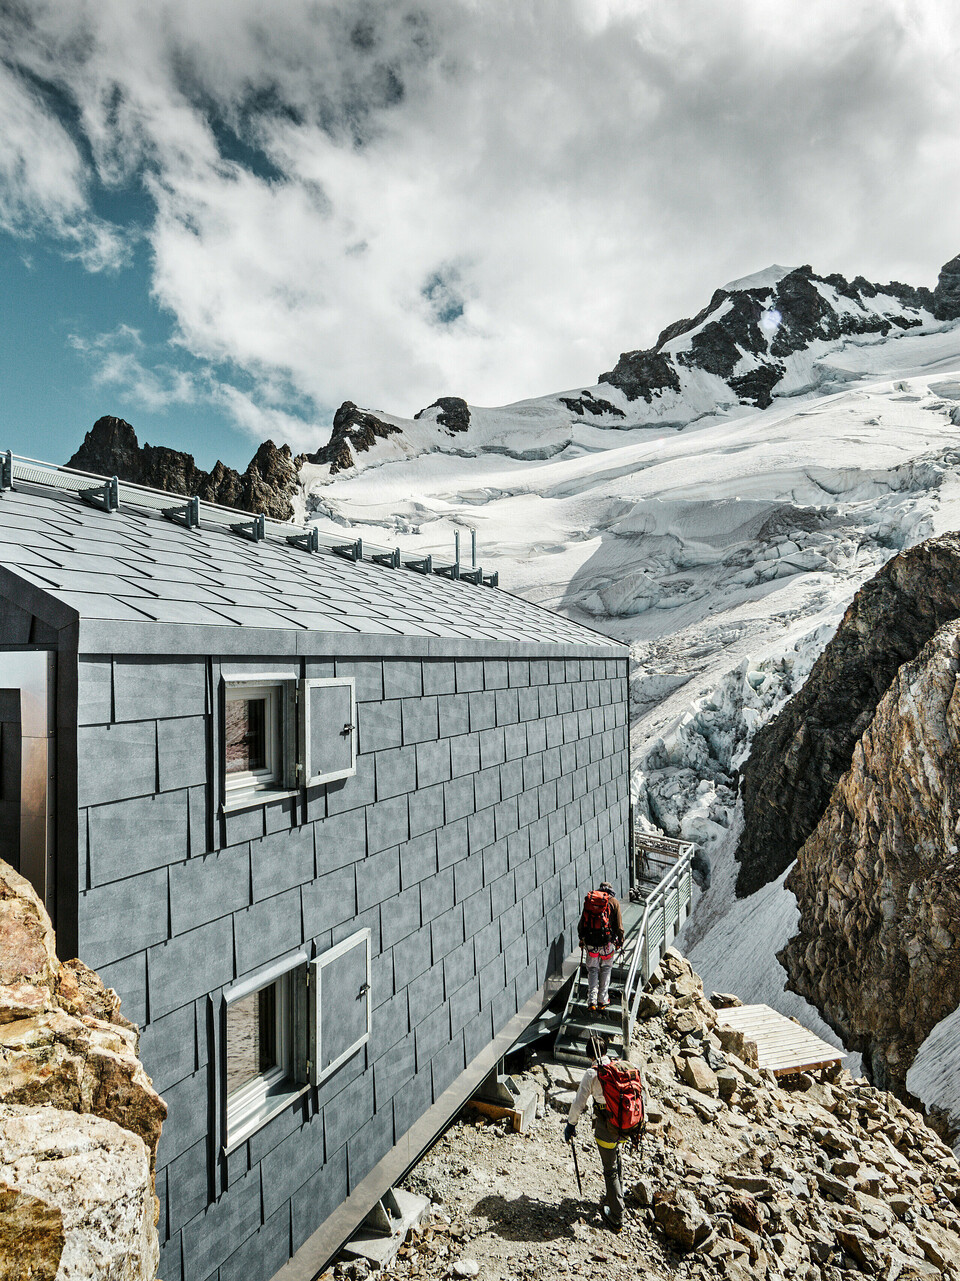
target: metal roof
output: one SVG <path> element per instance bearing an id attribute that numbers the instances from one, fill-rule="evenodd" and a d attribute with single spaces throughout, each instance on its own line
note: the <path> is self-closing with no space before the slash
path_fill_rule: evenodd
<path id="1" fill-rule="evenodd" d="M 6 455 L 0 481 L 0 565 L 76 612 L 79 618 L 127 622 L 293 630 L 352 636 L 414 637 L 527 642 L 610 648 L 617 642 L 546 609 L 491 586 L 489 576 L 474 583 L 458 579 L 454 567 L 403 557 L 392 549 L 362 549 L 348 542 L 335 551 L 330 534 L 314 542 L 315 551 L 287 540 L 305 541 L 303 528 L 204 503 L 193 506 L 200 523 L 182 524 L 185 498 L 58 469 Z"/>

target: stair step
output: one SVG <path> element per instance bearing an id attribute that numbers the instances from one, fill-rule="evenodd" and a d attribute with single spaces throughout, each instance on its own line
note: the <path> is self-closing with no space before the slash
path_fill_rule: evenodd
<path id="1" fill-rule="evenodd" d="M 588 1035 L 603 1036 L 608 1039 L 620 1040 L 621 1029 L 619 1023 L 615 1024 L 598 1021 L 586 1020 L 582 1021 L 574 1019 L 564 1026 L 562 1034 L 558 1035 L 557 1041 L 569 1039 L 584 1041 Z"/>

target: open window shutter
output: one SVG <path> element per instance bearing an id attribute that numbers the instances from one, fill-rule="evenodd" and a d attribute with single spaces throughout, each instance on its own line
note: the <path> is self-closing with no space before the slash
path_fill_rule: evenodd
<path id="1" fill-rule="evenodd" d="M 300 690 L 300 719 L 305 786 L 312 786 L 353 775 L 356 771 L 356 745 L 357 741 L 354 680 L 348 679 L 338 680 L 321 678 L 302 680 Z"/>
<path id="2" fill-rule="evenodd" d="M 358 932 L 326 952 L 311 963 L 310 1003 L 310 1031 L 311 1037 L 310 1080 L 315 1086 L 360 1049 L 369 1037 L 371 1026 L 371 990 L 370 929 Z"/>

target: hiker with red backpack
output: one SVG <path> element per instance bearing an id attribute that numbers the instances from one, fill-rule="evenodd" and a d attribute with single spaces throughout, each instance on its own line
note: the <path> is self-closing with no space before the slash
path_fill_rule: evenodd
<path id="1" fill-rule="evenodd" d="M 564 1141 L 573 1144 L 577 1123 L 589 1099 L 593 1099 L 593 1126 L 604 1175 L 606 1198 L 600 1205 L 604 1223 L 617 1233 L 622 1229 L 624 1207 L 619 1145 L 628 1139 L 638 1145 L 643 1128 L 645 1116 L 642 1073 L 637 1066 L 608 1054 L 606 1041 L 602 1038 L 590 1038 L 598 1060 L 585 1072 L 569 1112 L 564 1132 Z"/>
<path id="2" fill-rule="evenodd" d="M 586 896 L 578 928 L 580 947 L 587 955 L 588 1003 L 591 1011 L 602 1010 L 609 1004 L 609 985 L 615 955 L 623 947 L 624 931 L 620 902 L 614 897 L 612 884 L 603 881 L 598 890 L 590 891 Z"/>

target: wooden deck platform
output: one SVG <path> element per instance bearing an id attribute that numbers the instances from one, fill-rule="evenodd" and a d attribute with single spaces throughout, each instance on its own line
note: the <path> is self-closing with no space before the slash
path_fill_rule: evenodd
<path id="1" fill-rule="evenodd" d="M 725 1009 L 718 1012 L 719 1024 L 741 1030 L 745 1036 L 757 1044 L 759 1068 L 771 1070 L 778 1076 L 826 1068 L 842 1061 L 845 1053 L 833 1047 L 809 1030 L 763 1004 L 756 1004 Z"/>

